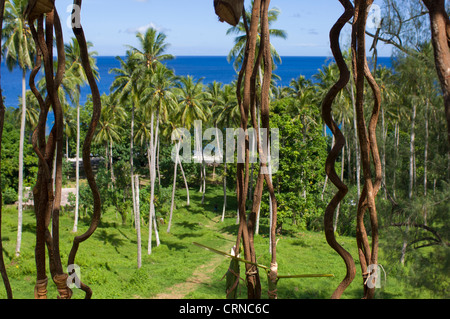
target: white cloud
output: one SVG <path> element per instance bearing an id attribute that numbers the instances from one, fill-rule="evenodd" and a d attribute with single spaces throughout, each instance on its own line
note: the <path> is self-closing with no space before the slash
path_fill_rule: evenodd
<path id="1" fill-rule="evenodd" d="M 159 32 L 166 33 L 170 31 L 171 31 L 171 29 L 156 25 L 155 23 L 151 22 L 148 24 L 133 28 L 129 28 L 124 31 L 127 33 L 132 34 L 136 34 L 137 32 L 144 33 L 150 28 L 156 29 Z M 147 1 L 145 0 L 135 0 L 138 1 Z"/>

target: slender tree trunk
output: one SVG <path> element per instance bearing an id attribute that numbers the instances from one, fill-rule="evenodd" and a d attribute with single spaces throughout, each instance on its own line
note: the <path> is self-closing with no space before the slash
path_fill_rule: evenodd
<path id="1" fill-rule="evenodd" d="M 151 149 L 152 153 L 151 162 L 151 170 L 150 181 L 151 185 L 150 204 L 150 215 L 152 215 L 154 219 L 155 234 L 157 237 L 157 246 L 159 245 L 159 241 L 156 223 L 156 218 L 154 202 L 154 190 L 156 175 L 156 152 L 157 142 L 159 138 L 158 136 L 159 126 L 159 112 L 157 109 L 155 128 L 153 131 L 153 115 L 152 113 L 151 128 L 151 145 L 152 143 Z M 151 254 L 151 233 L 149 230 L 149 235 L 148 254 Z M 153 226 L 149 223 L 149 229 Z M 153 133 L 154 130 L 154 135 Z"/>
<path id="2" fill-rule="evenodd" d="M 325 193 L 328 181 L 328 175 L 326 175 L 325 178 L 325 180 L 321 196 L 321 200 L 325 199 L 324 198 L 324 193 Z M 334 146 L 335 142 L 335 137 L 333 134 L 332 141 L 331 150 Z"/>
<path id="3" fill-rule="evenodd" d="M 345 147 L 343 147 L 342 150 L 341 157 L 342 155 L 341 168 L 341 173 L 340 177 L 343 182 L 344 178 L 344 174 L 345 158 Z M 339 202 L 338 206 L 337 206 L 335 215 L 333 229 L 336 233 L 338 221 L 340 210 L 341 203 Z M 342 119 L 341 130 L 344 131 L 344 126 L 345 124 L 343 120 Z"/>
<path id="4" fill-rule="evenodd" d="M 227 164 L 225 159 L 224 164 L 224 170 L 223 185 L 224 199 L 223 206 L 223 210 L 221 219 L 222 223 L 224 221 L 227 205 L 227 180 Z"/>
<path id="5" fill-rule="evenodd" d="M 20 130 L 19 153 L 19 166 L 18 189 L 18 227 L 17 236 L 16 251 L 15 253 L 18 257 L 20 254 L 22 235 L 23 211 L 23 188 L 24 154 L 24 145 L 26 118 L 26 69 L 22 69 L 22 103 L 21 126 Z"/>
<path id="6" fill-rule="evenodd" d="M 176 148 L 176 153 L 174 167 L 173 187 L 172 191 L 171 204 L 169 219 L 167 230 L 167 233 L 170 233 L 170 229 L 171 227 L 173 214 L 175 198 L 176 182 L 177 175 L 177 171 L 179 156 L 178 152 L 179 152 L 180 147 L 181 143 L 177 143 Z"/>
<path id="7" fill-rule="evenodd" d="M 140 209 L 139 188 L 139 176 L 135 174 L 135 185 L 136 197 L 135 201 L 136 205 L 135 222 L 135 226 L 137 235 L 137 265 L 138 269 L 141 268 L 142 264 L 141 234 L 140 223 L 141 225 L 140 218 Z"/>
<path id="8" fill-rule="evenodd" d="M 135 219 L 136 212 L 135 193 L 134 168 L 134 159 L 133 161 L 134 153 L 133 155 L 134 149 L 134 123 L 135 109 L 135 105 L 132 106 L 131 119 L 131 123 L 130 144 L 130 174 L 132 190 L 133 215 Z"/>
<path id="9" fill-rule="evenodd" d="M 382 129 L 382 142 L 383 140 L 382 149 L 382 179 L 384 186 L 384 195 L 385 199 L 387 198 L 386 179 L 386 148 L 387 132 L 387 128 L 385 124 L 385 116 L 384 107 L 381 108 Z"/>
<path id="10" fill-rule="evenodd" d="M 77 128 L 76 149 L 76 159 L 75 163 L 76 169 L 75 167 L 76 173 L 76 193 L 74 219 L 74 225 L 72 231 L 73 233 L 77 232 L 79 213 L 79 181 L 80 169 L 79 171 L 80 165 L 80 104 L 78 98 L 76 102 L 77 116 Z M 79 89 L 78 87 L 78 91 L 79 93 Z"/>
<path id="11" fill-rule="evenodd" d="M 158 184 L 160 188 L 161 186 L 161 176 L 159 163 L 160 147 L 160 139 L 158 139 L 157 146 L 156 166 L 158 175 Z M 180 167 L 181 165 L 181 160 L 180 162 Z"/>
<path id="12" fill-rule="evenodd" d="M 179 160 L 178 163 L 180 167 L 180 171 L 181 170 L 185 185 L 185 187 L 187 195 L 187 206 L 190 206 L 190 202 L 189 187 L 187 181 L 182 164 L 181 160 Z"/>
<path id="13" fill-rule="evenodd" d="M 409 181 L 409 190 L 408 195 L 409 199 L 412 199 L 414 191 L 414 167 L 415 145 L 415 127 L 416 111 L 416 107 L 415 103 L 413 103 L 412 108 L 411 124 L 410 145 L 410 160 Z"/>
<path id="14" fill-rule="evenodd" d="M 112 187 L 114 188 L 115 184 L 115 178 L 113 164 L 113 143 L 111 139 L 109 146 L 110 146 L 109 157 L 110 172 L 111 176 Z"/>
<path id="15" fill-rule="evenodd" d="M 424 212 L 423 216 L 424 220 L 424 225 L 427 225 L 427 198 L 428 170 L 428 158 L 429 136 L 429 129 L 428 116 L 429 102 L 427 98 L 426 104 L 425 111 L 424 109 L 425 115 L 425 135 L 424 156 L 424 178 L 423 182 L 424 188 L 424 198 L 425 196 Z"/>
<path id="16" fill-rule="evenodd" d="M 399 140 L 400 132 L 399 123 L 396 123 L 395 126 L 395 162 L 393 170 L 393 186 L 392 184 L 393 196 L 395 200 L 396 198 L 396 174 L 398 162 L 399 152 Z"/>
<path id="17" fill-rule="evenodd" d="M 349 87 L 351 87 L 351 97 L 353 108 L 353 114 L 354 136 L 355 147 L 356 165 L 356 173 L 357 195 L 357 199 L 359 199 L 361 194 L 361 161 L 360 146 L 358 140 L 357 120 L 356 109 L 356 104 L 353 86 L 353 84 Z"/>

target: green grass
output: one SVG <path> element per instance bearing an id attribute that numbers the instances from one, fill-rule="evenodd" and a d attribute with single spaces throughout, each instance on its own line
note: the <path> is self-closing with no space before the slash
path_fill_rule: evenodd
<path id="1" fill-rule="evenodd" d="M 92 237 L 81 245 L 75 261 L 81 268 L 81 280 L 92 288 L 94 299 L 135 298 L 154 298 L 157 294 L 165 292 L 172 286 L 187 281 L 200 266 L 206 264 L 218 255 L 191 244 L 197 242 L 229 252 L 234 243 L 237 227 L 236 223 L 235 198 L 229 197 L 229 209 L 225 222 L 221 223 L 220 218 L 222 203 L 222 189 L 218 188 L 208 188 L 205 205 L 201 206 L 201 195 L 195 190 L 191 190 L 191 206 L 185 207 L 185 192 L 181 189 L 177 194 L 177 209 L 174 214 L 171 234 L 166 234 L 167 224 L 159 225 L 161 245 L 156 247 L 153 236 L 153 249 L 151 255 L 147 255 L 148 225 L 142 225 L 142 269 L 137 269 L 137 247 L 136 234 L 129 218 L 126 225 L 122 225 L 120 218 L 116 218 L 114 211 L 108 209 L 102 217 L 102 222 Z M 281 279 L 278 284 L 279 299 L 328 299 L 345 274 L 345 267 L 342 260 L 326 243 L 324 234 L 319 232 L 300 231 L 286 226 L 285 235 L 280 236 L 277 251 L 277 257 L 280 275 L 316 274 L 322 273 L 333 274 L 334 278 Z M 14 256 L 17 226 L 17 211 L 15 207 L 10 206 L 3 209 L 3 227 L 2 231 L 5 261 L 15 299 L 32 299 L 36 272 L 34 261 L 35 229 L 35 218 L 32 210 L 26 210 L 24 214 L 22 245 L 20 258 Z M 225 298 L 225 279 L 221 280 L 228 269 L 229 261 L 226 257 L 222 259 L 207 282 L 200 284 L 197 289 L 187 294 L 186 298 Z M 61 216 L 60 243 L 63 264 L 65 264 L 75 235 L 83 233 L 89 226 L 89 220 L 80 220 L 78 234 L 72 234 L 73 216 L 67 212 Z M 376 298 L 408 298 L 411 289 L 388 273 L 388 280 L 385 287 L 376 291 Z M 267 234 L 267 221 L 261 220 L 261 234 L 255 237 L 255 242 L 259 264 L 270 265 L 269 242 Z M 362 280 L 358 260 L 355 260 L 357 264 L 357 277 L 344 294 L 342 298 L 360 298 L 362 294 Z M 338 241 L 356 257 L 356 242 L 354 238 L 341 236 Z M 267 281 L 264 271 L 260 272 L 263 289 L 263 298 L 267 298 Z M 54 284 L 48 283 L 49 298 L 56 298 L 57 293 Z M 84 298 L 84 292 L 74 289 L 74 299 Z M 246 298 L 245 286 L 240 285 L 240 298 Z M 0 286 L 0 298 L 6 298 L 5 290 Z M 381 251 L 380 262 L 389 273 L 389 265 L 384 265 Z M 429 297 L 426 291 L 421 290 L 422 297 Z M 214 213 L 215 203 L 220 208 Z"/>

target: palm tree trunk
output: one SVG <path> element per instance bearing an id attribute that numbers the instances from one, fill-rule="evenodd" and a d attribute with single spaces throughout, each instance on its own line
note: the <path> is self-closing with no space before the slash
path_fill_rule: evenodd
<path id="1" fill-rule="evenodd" d="M 428 179 L 427 181 L 428 175 L 428 164 L 427 166 L 428 158 L 428 152 L 429 136 L 429 132 L 428 113 L 429 103 L 428 98 L 426 102 L 425 113 L 425 142 L 424 149 L 425 147 L 424 154 L 424 179 L 423 183 L 424 187 L 424 196 L 426 201 L 427 193 L 427 187 Z M 424 210 L 424 225 L 427 225 L 427 205 L 425 201 Z"/>
<path id="2" fill-rule="evenodd" d="M 341 202 L 339 202 L 338 207 L 337 205 L 335 216 L 333 228 L 334 232 L 336 232 L 337 228 L 338 221 L 340 210 Z M 344 175 L 345 157 L 345 147 L 343 147 L 342 150 L 341 172 L 341 176 L 340 177 L 343 182 L 344 179 Z M 344 131 L 344 122 L 342 119 L 341 130 Z"/>
<path id="3" fill-rule="evenodd" d="M 180 148 L 181 143 L 177 143 L 176 148 L 176 152 L 174 168 L 173 187 L 172 191 L 171 204 L 170 215 L 168 224 L 167 233 L 170 233 L 170 229 L 171 227 L 173 214 L 175 198 L 176 182 L 177 174 L 177 170 L 179 157 L 178 153 Z"/>
<path id="4" fill-rule="evenodd" d="M 186 191 L 187 195 L 187 206 L 190 206 L 190 202 L 189 187 L 187 181 L 182 164 L 181 160 L 179 160 L 178 163 L 180 167 L 184 181 Z"/>
<path id="5" fill-rule="evenodd" d="M 381 108 L 382 129 L 382 143 L 383 141 L 382 148 L 382 180 L 384 185 L 384 195 L 385 199 L 387 198 L 386 179 L 386 147 L 387 133 L 387 129 L 385 123 L 385 116 L 384 107 Z"/>
<path id="6" fill-rule="evenodd" d="M 136 197 L 135 201 L 136 205 L 135 224 L 137 236 L 137 265 L 138 269 L 141 268 L 142 264 L 141 249 L 141 240 L 140 219 L 140 211 L 139 190 L 139 176 L 135 174 L 135 183 Z"/>
<path id="7" fill-rule="evenodd" d="M 130 169 L 132 192 L 133 212 L 135 218 L 136 210 L 135 196 L 134 175 L 134 165 L 133 161 L 134 135 L 134 126 L 135 106 L 133 105 L 132 107 L 131 120 L 130 149 Z"/>
<path id="8" fill-rule="evenodd" d="M 111 139 L 110 143 L 109 162 L 110 168 L 111 180 L 113 188 L 114 188 L 115 182 L 115 178 L 113 166 L 113 143 Z"/>
<path id="9" fill-rule="evenodd" d="M 227 174 L 227 164 L 225 160 L 224 165 L 224 170 L 223 185 L 224 199 L 223 206 L 223 210 L 221 220 L 223 223 L 225 216 L 227 204 L 227 188 L 226 184 Z"/>
<path id="10" fill-rule="evenodd" d="M 157 142 L 159 138 L 158 136 L 159 126 L 159 112 L 157 109 L 156 114 L 156 118 L 155 129 L 153 132 L 153 113 L 151 119 L 151 149 L 152 153 L 151 162 L 151 170 L 150 181 L 151 185 L 150 204 L 150 214 L 154 219 L 155 234 L 157 237 L 157 246 L 159 245 L 159 241 L 155 217 L 156 217 L 154 203 L 154 190 L 156 175 L 156 152 Z M 148 254 L 151 254 L 151 233 L 149 230 L 149 239 Z M 149 223 L 149 229 L 153 226 Z"/>
<path id="11" fill-rule="evenodd" d="M 410 145 L 410 161 L 409 182 L 409 190 L 408 195 L 409 199 L 412 199 L 414 190 L 414 167 L 415 145 L 415 125 L 416 111 L 416 107 L 415 103 L 413 103 L 412 108 L 411 124 Z"/>
<path id="12" fill-rule="evenodd" d="M 73 232 L 77 232 L 78 219 L 79 213 L 79 170 L 80 162 L 79 164 L 80 156 L 79 152 L 80 150 L 80 105 L 78 99 L 77 102 L 77 106 L 76 104 L 77 112 L 77 130 L 76 151 L 76 199 L 75 206 L 74 221 Z"/>
<path id="13" fill-rule="evenodd" d="M 350 87 L 351 97 L 353 109 L 353 114 L 354 136 L 355 147 L 356 165 L 356 172 L 357 194 L 357 201 L 359 200 L 361 193 L 361 182 L 360 184 L 361 176 L 361 160 L 360 149 L 358 138 L 357 123 L 356 108 L 356 104 L 353 86 L 353 83 Z"/>
<path id="14" fill-rule="evenodd" d="M 16 252 L 16 256 L 20 255 L 21 242 L 22 238 L 23 209 L 23 176 L 24 164 L 23 160 L 24 156 L 24 140 L 25 136 L 26 114 L 26 69 L 22 69 L 22 103 L 21 126 L 20 130 L 19 153 L 19 160 L 18 195 L 18 228 L 17 235 Z"/>
<path id="15" fill-rule="evenodd" d="M 325 180 L 321 196 L 321 200 L 325 199 L 324 198 L 324 193 L 325 193 L 328 181 L 328 175 L 326 175 L 325 178 Z M 333 148 L 335 143 L 335 137 L 333 134 L 331 148 Z"/>
<path id="16" fill-rule="evenodd" d="M 161 176 L 159 163 L 160 147 L 160 139 L 158 139 L 157 150 L 156 165 L 158 176 L 158 184 L 160 188 L 161 186 Z M 181 167 L 181 163 L 180 161 L 180 165 Z"/>

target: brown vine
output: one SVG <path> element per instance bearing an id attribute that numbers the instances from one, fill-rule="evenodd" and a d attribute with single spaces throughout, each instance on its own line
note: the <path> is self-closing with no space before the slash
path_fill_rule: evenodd
<path id="1" fill-rule="evenodd" d="M 368 265 L 377 265 L 378 255 L 378 222 L 375 198 L 381 186 L 382 176 L 382 171 L 376 138 L 376 130 L 381 104 L 381 95 L 380 90 L 375 80 L 372 75 L 368 66 L 365 48 L 365 33 L 367 18 L 367 10 L 372 4 L 374 0 L 355 0 L 355 17 L 353 22 L 352 37 L 352 59 L 356 88 L 356 104 L 357 126 L 360 143 L 361 155 L 365 183 L 358 206 L 357 217 L 357 239 L 358 251 L 363 278 L 364 294 L 365 299 L 373 298 L 374 294 L 374 288 L 369 288 L 367 284 L 367 278 L 374 273 L 368 273 Z M 372 91 L 374 99 L 374 104 L 368 128 L 366 128 L 366 124 L 364 116 L 364 85 L 366 79 Z M 366 229 L 364 225 L 364 216 L 367 209 L 369 212 L 371 225 L 372 249 L 370 247 Z M 375 169 L 375 181 L 372 180 L 371 163 L 371 156 Z M 375 267 L 372 271 L 376 271 Z"/>
<path id="2" fill-rule="evenodd" d="M 38 54 L 29 81 L 30 89 L 36 97 L 40 108 L 39 123 L 33 132 L 32 139 L 33 148 L 39 159 L 38 177 L 33 192 L 34 196 L 36 219 L 36 242 L 35 253 L 37 273 L 37 280 L 35 288 L 35 298 L 46 298 L 48 280 L 46 275 L 45 256 L 45 245 L 48 249 L 50 272 L 53 280 L 57 287 L 61 299 L 71 299 L 72 291 L 67 285 L 68 274 L 63 271 L 59 245 L 59 216 L 61 204 L 63 140 L 63 113 L 58 94 L 58 90 L 64 77 L 65 67 L 65 59 L 63 35 L 59 17 L 55 8 L 41 8 L 32 4 L 26 10 L 31 32 L 36 45 Z M 100 198 L 90 161 L 90 147 L 99 118 L 101 110 L 100 95 L 89 63 L 86 40 L 82 29 L 77 27 L 74 32 L 80 46 L 82 64 L 88 79 L 92 93 L 94 105 L 92 119 L 83 148 L 83 158 L 86 175 L 94 197 L 94 214 L 89 228 L 85 234 L 75 237 L 72 248 L 69 254 L 69 265 L 74 264 L 76 253 L 80 243 L 88 239 L 99 225 L 101 207 Z M 37 89 L 35 83 L 35 78 L 43 63 L 44 67 L 47 93 L 45 100 Z M 50 107 L 55 113 L 55 123 L 48 137 L 45 136 L 45 127 Z M 54 37 L 56 41 L 57 57 L 57 69 L 54 75 L 53 58 Z M 80 287 L 86 294 L 86 298 L 91 298 L 92 290 L 82 282 Z M 55 167 L 55 192 L 53 192 L 53 181 L 51 173 Z M 74 4 L 81 8 L 81 1 L 75 1 Z M 52 221 L 52 233 L 47 229 Z M 34 24 L 37 20 L 37 30 Z"/>
<path id="3" fill-rule="evenodd" d="M 342 247 L 337 241 L 334 234 L 333 223 L 333 218 L 336 208 L 346 195 L 348 191 L 347 187 L 339 177 L 335 170 L 335 162 L 345 144 L 345 138 L 338 126 L 332 117 L 332 104 L 337 95 L 347 84 L 350 78 L 350 74 L 342 54 L 339 43 L 339 37 L 342 30 L 346 23 L 351 19 L 354 14 L 354 8 L 349 0 L 339 0 L 342 5 L 345 9 L 345 11 L 332 28 L 330 32 L 330 40 L 332 52 L 340 71 L 340 77 L 327 94 L 322 104 L 322 116 L 324 121 L 335 137 L 335 145 L 331 150 L 325 164 L 326 172 L 330 180 L 339 190 L 328 205 L 325 211 L 324 224 L 326 239 L 328 243 L 341 257 L 345 263 L 347 271 L 346 275 L 332 295 L 332 299 L 338 299 L 354 279 L 356 272 L 355 264 L 351 254 Z"/>
<path id="4" fill-rule="evenodd" d="M 82 65 L 88 80 L 92 95 L 93 105 L 93 115 L 86 136 L 83 147 L 82 155 L 86 177 L 92 193 L 94 202 L 94 210 L 90 226 L 87 231 L 83 234 L 74 238 L 72 248 L 69 254 L 68 263 L 70 265 L 74 264 L 76 255 L 80 244 L 90 238 L 97 228 L 99 224 L 101 215 L 101 200 L 93 172 L 90 158 L 91 150 L 91 145 L 94 134 L 100 118 L 101 110 L 101 100 L 99 90 L 95 80 L 91 66 L 89 62 L 89 57 L 87 44 L 82 25 L 78 26 L 73 26 L 73 32 L 79 44 Z M 92 295 L 92 291 L 90 287 L 81 282 L 81 289 L 86 293 L 85 298 L 90 299 Z M 81 10 L 82 0 L 74 0 L 73 4 Z"/>

